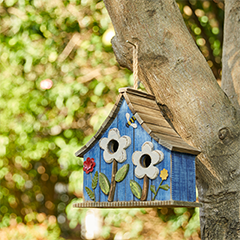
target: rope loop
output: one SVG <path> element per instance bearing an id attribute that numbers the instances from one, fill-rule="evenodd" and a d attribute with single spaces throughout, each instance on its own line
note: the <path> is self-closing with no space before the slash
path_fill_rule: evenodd
<path id="1" fill-rule="evenodd" d="M 133 46 L 133 69 L 134 85 L 134 89 L 136 89 L 137 91 L 138 87 L 138 81 L 139 83 L 138 74 L 138 45 L 130 42 L 131 41 L 126 40 L 128 41 L 125 41 Z"/>

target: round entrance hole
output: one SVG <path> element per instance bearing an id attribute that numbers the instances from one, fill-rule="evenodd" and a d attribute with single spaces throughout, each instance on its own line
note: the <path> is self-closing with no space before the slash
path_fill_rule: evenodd
<path id="1" fill-rule="evenodd" d="M 144 168 L 146 168 L 150 166 L 151 162 L 151 157 L 149 155 L 145 154 L 141 157 L 140 162 L 141 166 Z"/>
<path id="2" fill-rule="evenodd" d="M 108 149 L 110 153 L 116 153 L 118 149 L 119 145 L 118 141 L 114 140 L 111 140 L 108 144 Z"/>

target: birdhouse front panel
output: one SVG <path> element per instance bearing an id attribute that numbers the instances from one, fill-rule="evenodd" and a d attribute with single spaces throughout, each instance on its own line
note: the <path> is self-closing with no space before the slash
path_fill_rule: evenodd
<path id="1" fill-rule="evenodd" d="M 146 198 L 143 200 L 151 201 L 153 198 L 157 200 L 170 200 L 170 190 L 159 189 L 157 194 L 154 193 L 153 189 L 157 190 L 161 183 L 160 171 L 164 169 L 170 174 L 170 157 L 171 151 L 163 147 L 150 137 L 137 121 L 134 121 L 134 128 L 131 126 L 133 123 L 128 124 L 129 120 L 126 116 L 133 115 L 128 106 L 124 99 L 117 116 L 102 136 L 98 143 L 89 150 L 84 157 L 84 162 L 93 161 L 90 169 L 84 171 L 84 197 L 86 201 L 94 200 L 98 202 L 119 201 L 140 201 L 142 192 L 145 190 Z M 113 178 L 113 174 L 116 174 L 118 170 L 124 168 L 124 167 L 128 169 L 127 173 L 124 177 L 116 182 Z M 104 181 L 100 187 L 100 183 L 95 183 L 94 178 L 95 174 L 98 174 L 99 180 Z M 170 176 L 165 179 L 164 184 L 170 186 Z M 137 184 L 136 192 L 133 193 L 135 185 L 131 188 L 130 182 Z M 109 194 L 112 194 L 112 199 L 110 199 Z M 156 159 L 156 163 L 152 162 Z M 112 187 L 113 183 L 116 186 Z M 144 187 L 147 183 L 147 188 Z M 133 153 L 135 154 L 133 159 Z"/>
<path id="2" fill-rule="evenodd" d="M 195 183 L 195 154 L 196 150 L 185 144 L 164 119 L 160 117 L 158 108 L 152 97 L 146 98 L 146 94 L 140 93 L 130 95 L 124 94 L 120 95 L 116 105 L 102 126 L 96 134 L 76 155 L 84 157 L 84 186 L 83 190 L 84 194 L 84 203 L 76 205 L 78 207 L 134 207 L 173 206 L 184 206 L 188 207 L 199 206 L 199 203 L 195 203 L 196 198 Z"/>

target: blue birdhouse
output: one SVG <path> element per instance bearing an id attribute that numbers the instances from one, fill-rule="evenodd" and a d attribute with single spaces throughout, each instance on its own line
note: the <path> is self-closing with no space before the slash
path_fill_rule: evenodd
<path id="1" fill-rule="evenodd" d="M 172 128 L 162 115 L 154 96 L 148 94 L 131 88 L 124 88 L 119 90 L 120 94 L 114 107 L 106 120 L 92 139 L 76 153 L 76 156 L 84 158 L 83 168 L 84 172 L 84 199 L 83 203 L 76 203 L 75 207 L 115 208 L 134 207 L 198 207 L 202 205 L 196 201 L 195 168 L 195 158 L 200 152 L 196 149 L 188 145 Z"/>

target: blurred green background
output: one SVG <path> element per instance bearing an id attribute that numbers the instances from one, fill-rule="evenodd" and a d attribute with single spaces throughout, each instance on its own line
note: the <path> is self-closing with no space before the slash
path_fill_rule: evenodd
<path id="1" fill-rule="evenodd" d="M 110 41 L 115 33 L 103 2 L 95 0 L 0 0 L 0 163 L 0 232 L 1 240 L 26 239 L 32 240 L 59 239 L 81 239 L 85 237 L 97 239 L 200 239 L 199 216 L 199 209 L 166 209 L 84 210 L 72 208 L 72 204 L 82 199 L 82 159 L 75 157 L 74 153 L 90 139 L 99 128 L 114 104 L 119 88 L 133 85 L 133 76 L 131 71 L 119 67 L 113 54 Z M 177 1 L 188 28 L 220 84 L 221 75 L 222 33 L 224 3 L 220 1 Z"/>

